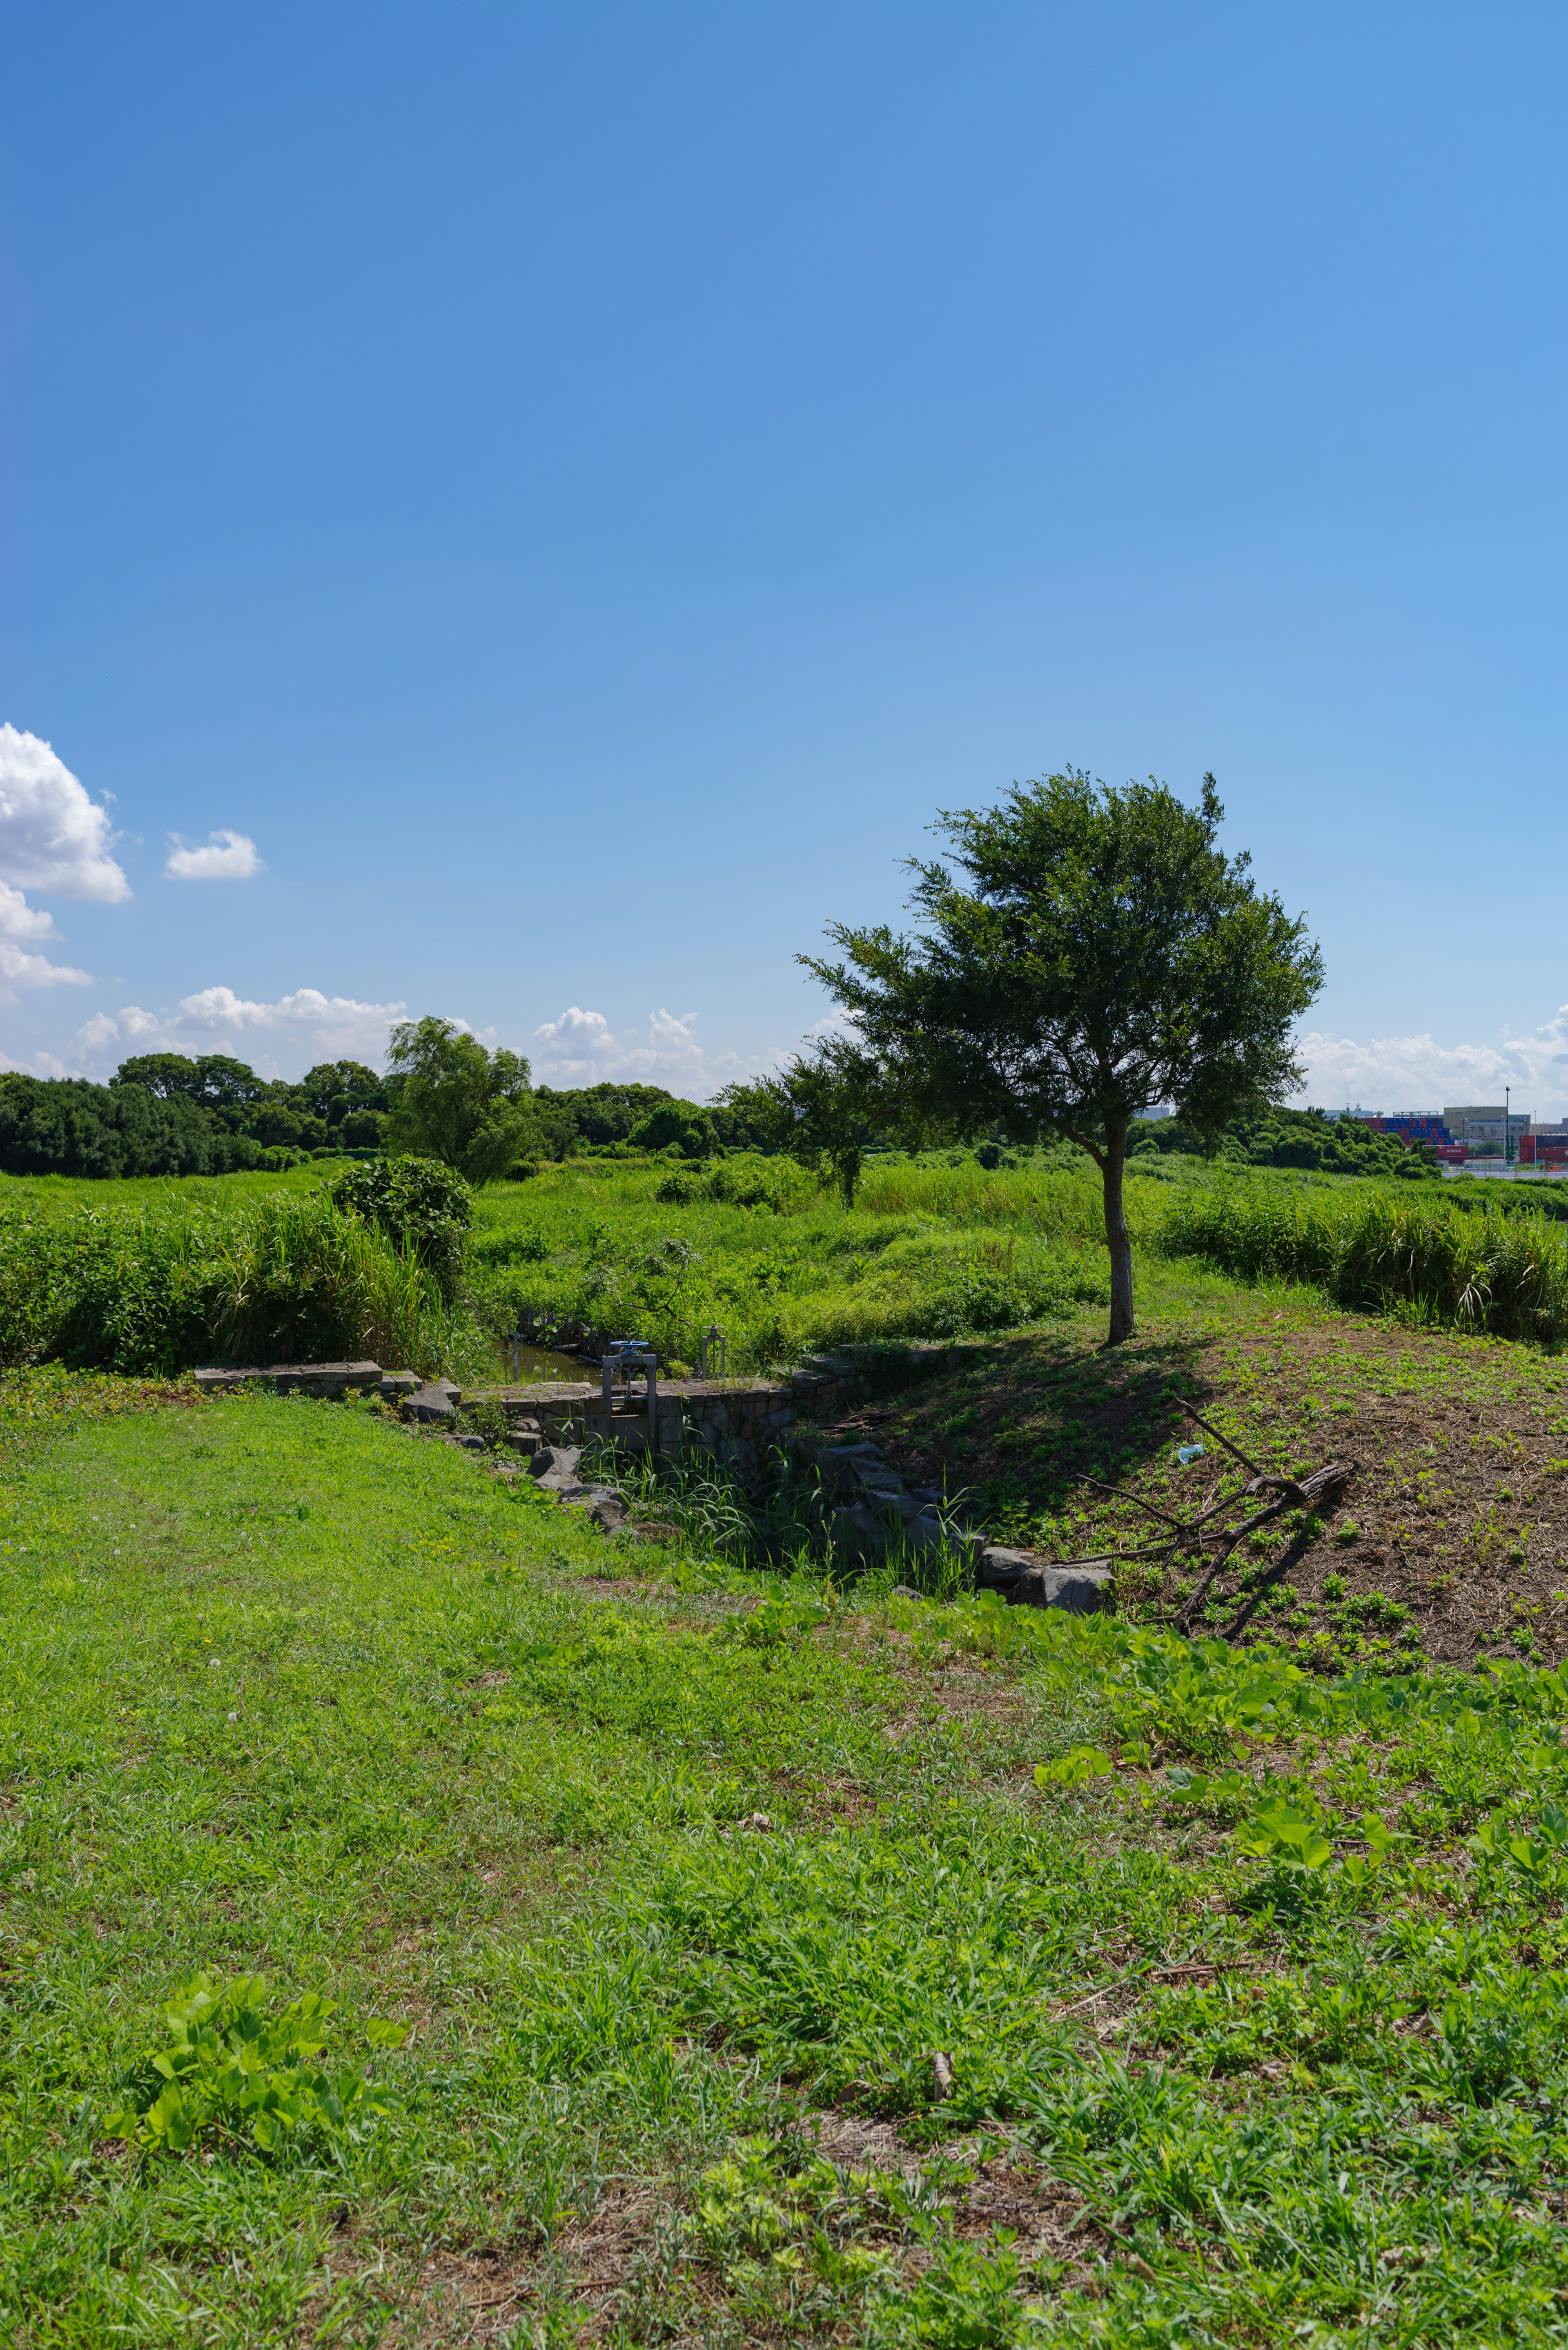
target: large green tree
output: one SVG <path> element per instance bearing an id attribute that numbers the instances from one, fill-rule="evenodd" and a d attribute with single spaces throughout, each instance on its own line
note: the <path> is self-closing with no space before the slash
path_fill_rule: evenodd
<path id="1" fill-rule="evenodd" d="M 1072 771 L 1015 785 L 994 809 L 943 812 L 936 828 L 951 845 L 951 865 L 911 858 L 919 934 L 830 925 L 841 962 L 802 957 L 853 1019 L 898 1099 L 970 1132 L 998 1126 L 1023 1139 L 1051 1132 L 1078 1142 L 1100 1167 L 1112 1280 L 1110 1342 L 1125 1341 L 1135 1330 L 1131 1245 L 1124 1210 L 1123 1172 L 1129 1124 L 1137 1112 L 1166 1101 L 1199 1133 L 1211 1133 L 1231 1116 L 1279 1100 L 1301 1082 L 1291 1032 L 1322 984 L 1322 957 L 1299 918 L 1252 883 L 1248 856 L 1228 857 L 1216 844 L 1223 812 L 1211 775 L 1195 808 L 1154 781 L 1113 788 Z"/>
<path id="2" fill-rule="evenodd" d="M 389 1136 L 393 1149 L 438 1158 L 474 1183 L 483 1183 L 510 1166 L 531 1123 L 530 1070 L 527 1060 L 504 1048 L 491 1053 L 478 1039 L 448 1019 L 429 1016 L 392 1027 L 388 1055 L 388 1095 L 391 1107 Z"/>
<path id="3" fill-rule="evenodd" d="M 110 1084 L 117 1086 L 139 1085 L 161 1099 L 185 1097 L 213 1107 L 244 1107 L 265 1098 L 270 1087 L 250 1066 L 225 1054 L 192 1057 L 166 1052 L 133 1056 L 121 1064 Z"/>

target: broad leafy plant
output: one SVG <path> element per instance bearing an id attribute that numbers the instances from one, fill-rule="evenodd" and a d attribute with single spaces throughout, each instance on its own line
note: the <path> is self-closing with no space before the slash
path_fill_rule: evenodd
<path id="1" fill-rule="evenodd" d="M 143 2058 L 121 2086 L 126 2104 L 106 2118 L 106 2130 L 149 2152 L 182 2153 L 213 2140 L 273 2156 L 296 2131 L 316 2131 L 330 2138 L 354 2134 L 371 2117 L 392 2110 L 389 2094 L 351 2064 L 330 2069 L 321 2061 L 328 2041 L 333 2003 L 312 1992 L 272 2013 L 266 2005 L 265 1979 L 252 1975 L 218 1982 L 200 1972 L 180 1990 L 164 2013 L 170 2040 Z M 407 2038 L 407 2027 L 372 2019 L 365 2035 L 372 2050 L 397 2049 Z"/>

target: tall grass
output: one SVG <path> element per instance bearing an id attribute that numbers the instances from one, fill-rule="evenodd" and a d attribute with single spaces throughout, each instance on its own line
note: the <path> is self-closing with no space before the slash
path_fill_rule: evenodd
<path id="1" fill-rule="evenodd" d="M 491 1187 L 479 1195 L 465 1284 L 477 1313 L 499 1333 L 524 1308 L 551 1310 L 649 1338 L 670 1363 L 695 1364 L 703 1329 L 715 1322 L 726 1334 L 732 1371 L 763 1371 L 818 1347 L 959 1336 L 1066 1318 L 1109 1297 L 1098 1172 L 1089 1163 L 1031 1164 L 988 1172 L 972 1162 L 898 1159 L 873 1165 L 851 1210 L 786 1161 L 736 1157 L 711 1169 L 580 1161 L 523 1184 Z M 1145 1241 L 1157 1229 L 1167 1184 L 1153 1180 L 1128 1184 L 1135 1231 Z"/>
<path id="2" fill-rule="evenodd" d="M 241 1212 L 203 1206 L 182 1212 L 179 1204 L 30 1213 L 26 1206 L 0 1211 L 0 1361 L 12 1364 L 47 1360 L 119 1372 L 173 1371 L 202 1361 L 365 1358 L 432 1373 L 462 1350 L 465 1327 L 421 1264 L 399 1255 L 377 1232 L 337 1211 L 322 1193 L 280 1191 L 261 1197 Z"/>
<path id="3" fill-rule="evenodd" d="M 781 1449 L 763 1464 L 761 1477 L 750 1485 L 732 1464 L 720 1464 L 691 1454 L 656 1461 L 596 1452 L 592 1473 L 615 1487 L 636 1511 L 674 1529 L 698 1553 L 747 1569 L 772 1567 L 841 1586 L 856 1585 L 888 1592 L 899 1584 L 932 1597 L 951 1598 L 973 1583 L 966 1549 L 957 1539 L 912 1549 L 900 1526 L 888 1525 L 886 1547 L 874 1556 L 842 1550 L 834 1534 L 839 1502 L 815 1465 L 803 1464 Z M 958 1531 L 951 1521 L 944 1523 L 944 1537 Z"/>
<path id="4" fill-rule="evenodd" d="M 923 1216 L 954 1223 L 1002 1225 L 1074 1245 L 1104 1246 L 1106 1233 L 1100 1172 L 1085 1156 L 1076 1155 L 1065 1164 L 1022 1165 L 988 1171 L 971 1159 L 957 1165 L 919 1158 L 873 1162 L 857 1191 L 857 1207 L 871 1214 Z M 1168 1185 L 1129 1168 L 1125 1181 L 1125 1206 L 1135 1243 L 1150 1240 L 1160 1223 Z"/>
<path id="5" fill-rule="evenodd" d="M 1537 1214 L 1467 1211 L 1442 1199 L 1398 1189 L 1316 1190 L 1258 1177 L 1238 1180 L 1222 1177 L 1211 1186 L 1177 1191 L 1159 1232 L 1158 1244 L 1164 1254 L 1199 1256 L 1248 1279 L 1281 1277 L 1318 1284 L 1338 1303 L 1364 1309 L 1413 1311 L 1422 1319 L 1555 1346 L 1568 1334 L 1568 1233 Z"/>

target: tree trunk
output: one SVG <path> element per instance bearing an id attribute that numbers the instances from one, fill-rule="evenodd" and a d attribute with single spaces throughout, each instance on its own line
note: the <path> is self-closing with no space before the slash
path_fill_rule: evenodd
<path id="1" fill-rule="evenodd" d="M 1135 1327 L 1131 1240 L 1126 1220 L 1123 1198 L 1123 1180 L 1127 1128 L 1125 1124 L 1107 1132 L 1103 1170 L 1105 1223 L 1111 1266 L 1112 1295 L 1108 1344 L 1116 1345 L 1132 1337 Z"/>

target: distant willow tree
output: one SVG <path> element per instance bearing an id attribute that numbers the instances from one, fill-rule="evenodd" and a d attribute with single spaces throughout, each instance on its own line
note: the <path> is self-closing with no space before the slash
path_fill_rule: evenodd
<path id="1" fill-rule="evenodd" d="M 446 1018 L 429 1016 L 391 1028 L 387 1062 L 390 1144 L 394 1149 L 439 1159 L 477 1185 L 504 1171 L 515 1158 L 531 1122 L 530 1069 L 527 1060 L 504 1048 L 490 1053 L 478 1039 Z"/>
<path id="2" fill-rule="evenodd" d="M 1212 775 L 1193 808 L 1155 781 L 1114 788 L 1074 770 L 1016 785 L 992 810 L 943 812 L 935 828 L 952 843 L 952 867 L 910 859 L 920 935 L 830 925 L 842 962 L 800 957 L 852 1019 L 888 1089 L 907 1107 L 969 1133 L 999 1126 L 1020 1139 L 1053 1133 L 1080 1144 L 1100 1168 L 1112 1280 L 1109 1342 L 1127 1340 L 1135 1330 L 1131 1247 L 1123 1202 L 1123 1173 L 1129 1124 L 1140 1111 L 1168 1101 L 1189 1128 L 1210 1135 L 1229 1118 L 1280 1100 L 1301 1083 L 1291 1031 L 1323 984 L 1323 961 L 1301 918 L 1253 886 L 1247 854 L 1230 858 L 1215 844 L 1223 812 Z"/>

